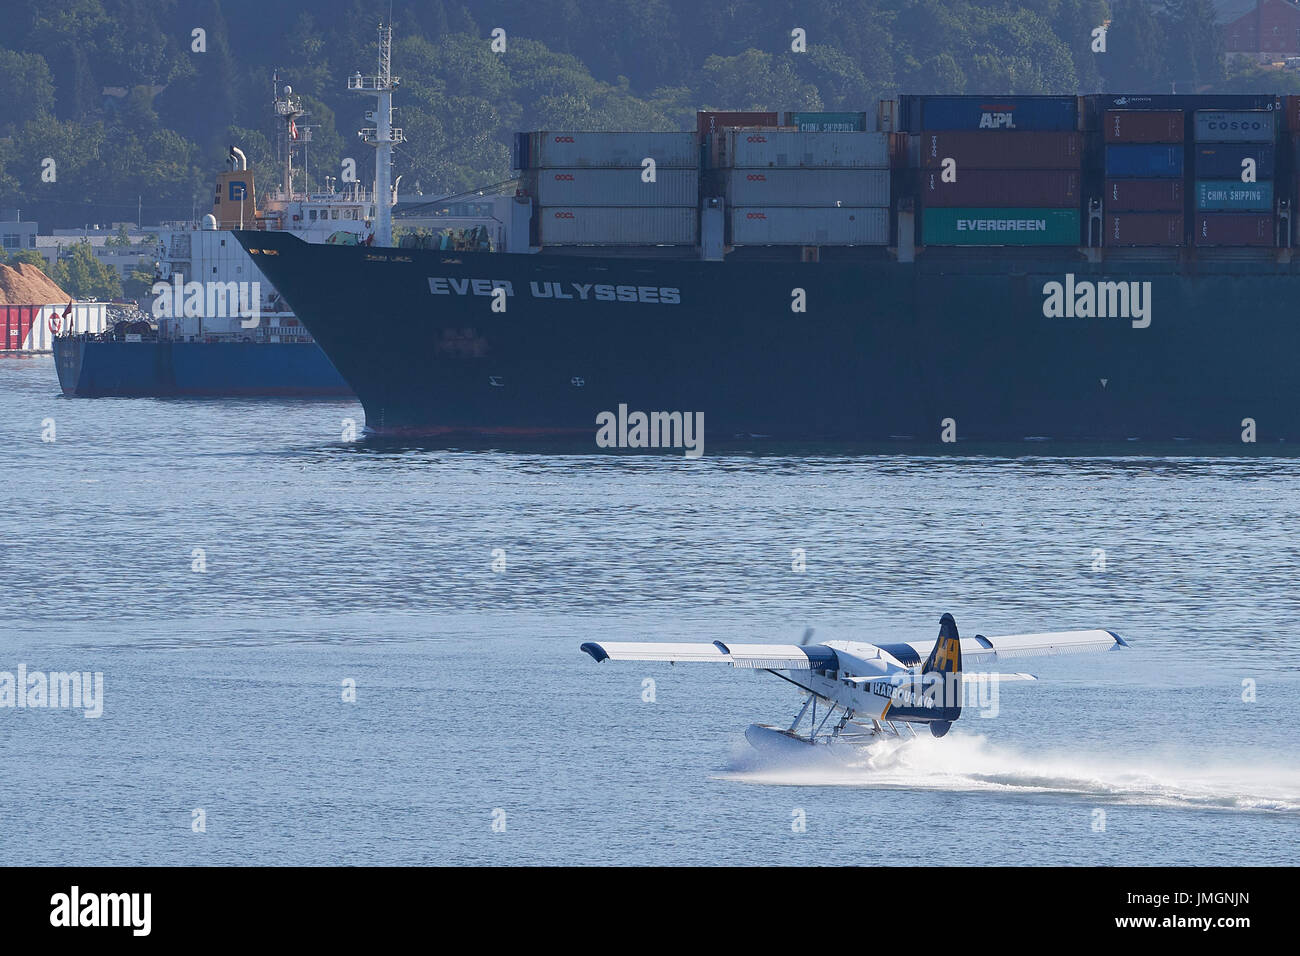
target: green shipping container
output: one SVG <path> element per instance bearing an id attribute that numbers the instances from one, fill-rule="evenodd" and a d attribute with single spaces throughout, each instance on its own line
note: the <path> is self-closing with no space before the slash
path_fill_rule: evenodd
<path id="1" fill-rule="evenodd" d="M 804 132 L 859 132 L 866 131 L 866 114 L 862 112 L 796 112 L 786 114 L 785 126 L 793 126 Z"/>
<path id="2" fill-rule="evenodd" d="M 1080 217 L 1077 209 L 1021 208 L 925 208 L 922 221 L 922 242 L 929 245 L 986 246 L 1076 246 L 1080 244 Z"/>
<path id="3" fill-rule="evenodd" d="M 1229 210 L 1227 211 L 1272 211 L 1273 201 L 1272 182 L 1245 183 L 1238 180 L 1200 180 L 1196 182 L 1197 196 L 1197 210 L 1203 211 Z"/>

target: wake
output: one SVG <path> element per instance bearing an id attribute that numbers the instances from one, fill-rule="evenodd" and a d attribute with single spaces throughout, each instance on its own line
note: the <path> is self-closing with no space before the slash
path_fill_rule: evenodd
<path id="1" fill-rule="evenodd" d="M 811 747 L 806 754 L 761 754 L 746 746 L 735 754 L 722 778 L 754 784 L 927 790 L 1017 796 L 1054 796 L 1104 804 L 1300 814 L 1300 769 L 1265 765 L 1256 760 L 1232 764 L 1140 756 L 1111 757 L 1088 755 L 1028 754 L 1009 747 L 990 744 L 984 737 L 950 734 L 944 739 L 882 740 L 867 748 Z"/>

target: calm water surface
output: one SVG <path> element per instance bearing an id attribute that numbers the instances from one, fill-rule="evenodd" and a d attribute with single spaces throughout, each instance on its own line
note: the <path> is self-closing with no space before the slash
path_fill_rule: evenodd
<path id="1" fill-rule="evenodd" d="M 365 420 L 355 402 L 63 400 L 50 358 L 0 358 L 0 671 L 100 671 L 105 682 L 102 718 L 67 710 L 0 708 L 0 862 L 120 864 L 549 863 L 1291 863 L 1300 839 L 1300 639 L 1298 621 L 1300 460 L 1286 457 L 1134 457 L 1135 445 L 1090 458 L 1011 455 L 816 454 L 724 448 L 699 459 L 396 446 L 341 440 L 343 419 Z M 790 721 L 798 692 L 774 678 L 722 668 L 595 663 L 577 649 L 588 639 L 795 641 L 811 625 L 818 640 L 932 638 L 944 610 L 970 635 L 1105 626 L 1131 640 L 1129 652 L 1015 663 L 1042 680 L 1003 687 L 997 719 L 967 714 L 946 739 L 810 762 L 759 760 L 742 738 L 747 723 Z M 806 551 L 806 572 L 791 571 L 795 548 Z M 56 441 L 41 441 L 44 419 L 53 419 Z M 356 681 L 356 703 L 343 701 L 344 681 Z M 1243 702 L 1243 681 L 1254 681 L 1257 700 Z"/>

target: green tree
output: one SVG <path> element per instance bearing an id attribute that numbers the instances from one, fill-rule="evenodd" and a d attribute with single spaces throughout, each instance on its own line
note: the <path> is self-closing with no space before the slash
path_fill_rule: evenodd
<path id="1" fill-rule="evenodd" d="M 36 53 L 20 53 L 0 48 L 0 134 L 11 133 L 25 123 L 43 114 L 53 115 L 55 106 L 55 95 L 53 79 L 45 58 Z"/>
<path id="2" fill-rule="evenodd" d="M 122 283 L 122 292 L 124 297 L 138 301 L 149 295 L 156 280 L 152 263 L 142 258 L 137 267 L 132 269 L 127 277 Z"/>
<path id="3" fill-rule="evenodd" d="M 816 86 L 800 78 L 793 62 L 794 54 L 773 55 L 754 48 L 732 57 L 710 56 L 703 65 L 698 86 L 702 108 L 753 110 L 781 109 L 820 110 L 823 104 Z"/>
<path id="4" fill-rule="evenodd" d="M 25 248 L 16 250 L 8 256 L 7 265 L 14 266 L 23 263 L 35 266 L 43 272 L 50 272 L 50 267 L 43 255 L 35 249 Z"/>
<path id="5" fill-rule="evenodd" d="M 1192 92 L 1224 81 L 1224 48 L 1221 31 L 1215 19 L 1215 9 L 1212 0 L 1166 0 L 1165 13 L 1168 63 L 1173 64 L 1172 77 L 1181 92 Z"/>
<path id="6" fill-rule="evenodd" d="M 1134 93 L 1168 93 L 1172 79 L 1166 54 L 1166 41 L 1163 26 L 1147 0 L 1114 0 L 1112 23 L 1107 35 L 1107 51 L 1101 67 L 1106 87 L 1109 91 Z"/>
<path id="7" fill-rule="evenodd" d="M 74 244 L 69 255 L 57 263 L 51 272 L 51 278 L 66 291 L 77 298 L 86 299 L 91 298 L 103 300 L 119 298 L 122 293 L 120 277 L 116 270 L 102 263 L 95 255 L 89 242 L 83 241 Z"/>

